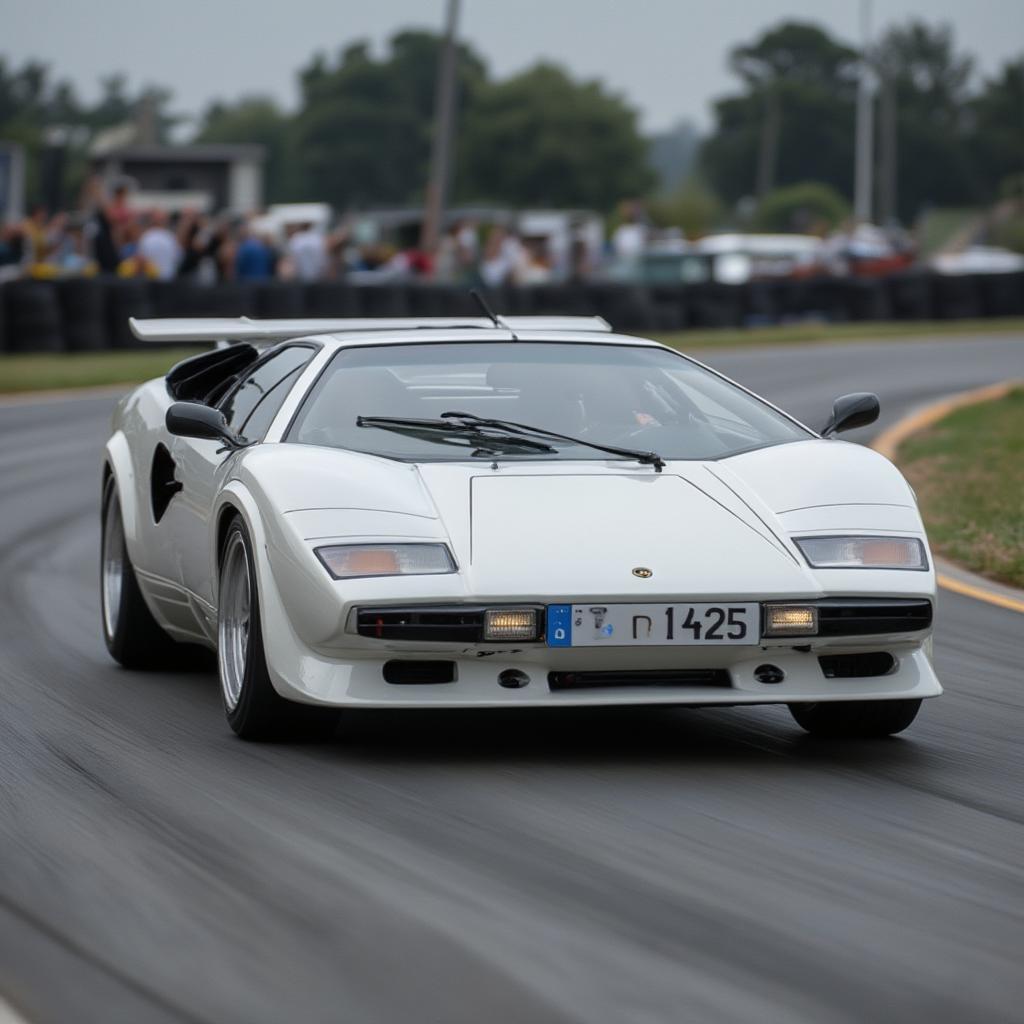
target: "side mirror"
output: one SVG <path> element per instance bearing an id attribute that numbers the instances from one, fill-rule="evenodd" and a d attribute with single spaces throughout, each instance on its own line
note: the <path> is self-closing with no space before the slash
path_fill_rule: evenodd
<path id="1" fill-rule="evenodd" d="M 829 420 L 821 431 L 823 438 L 844 431 L 868 425 L 876 421 L 880 412 L 880 403 L 877 395 L 870 393 L 852 393 L 838 398 L 834 401 L 832 414 Z"/>
<path id="2" fill-rule="evenodd" d="M 166 411 L 165 424 L 169 433 L 176 436 L 204 439 L 219 440 L 229 449 L 235 450 L 246 446 L 247 442 L 231 429 L 221 411 L 197 402 L 174 402 Z"/>

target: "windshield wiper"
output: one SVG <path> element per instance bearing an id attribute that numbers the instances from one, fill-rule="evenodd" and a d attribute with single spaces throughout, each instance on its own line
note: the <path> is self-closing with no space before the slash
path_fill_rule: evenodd
<path id="1" fill-rule="evenodd" d="M 474 448 L 473 454 L 484 453 L 491 455 L 518 451 L 551 454 L 557 453 L 557 449 L 549 444 L 523 436 L 517 431 L 511 431 L 487 423 L 469 424 L 447 419 L 421 419 L 392 417 L 356 416 L 356 425 L 362 428 L 378 428 L 407 434 L 438 443 L 453 445 L 462 448 Z"/>
<path id="2" fill-rule="evenodd" d="M 524 434 L 546 437 L 588 447 L 600 451 L 620 456 L 654 467 L 659 474 L 666 465 L 665 460 L 656 452 L 624 448 L 591 441 L 512 421 L 482 418 L 470 413 L 450 411 L 441 414 L 442 420 L 449 422 L 469 424 L 478 427 L 485 427 L 505 431 L 514 436 Z"/>

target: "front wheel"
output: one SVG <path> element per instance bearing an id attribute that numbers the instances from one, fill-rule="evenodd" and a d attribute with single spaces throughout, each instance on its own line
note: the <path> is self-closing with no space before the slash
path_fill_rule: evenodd
<path id="1" fill-rule="evenodd" d="M 919 711 L 922 700 L 905 700 L 820 702 L 788 705 L 792 716 L 801 727 L 814 736 L 841 738 L 862 738 L 883 737 L 901 732 L 913 722 Z"/>
<path id="2" fill-rule="evenodd" d="M 237 516 L 229 526 L 222 550 L 218 608 L 218 669 L 227 721 L 237 735 L 246 740 L 268 740 L 298 738 L 325 738 L 334 732 L 340 718 L 339 711 L 287 701 L 276 692 L 270 679 L 263 644 L 257 580 L 251 542 L 243 521 Z"/>

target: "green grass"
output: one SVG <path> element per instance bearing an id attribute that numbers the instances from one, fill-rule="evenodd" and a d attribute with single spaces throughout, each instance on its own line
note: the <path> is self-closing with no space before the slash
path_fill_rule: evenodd
<path id="1" fill-rule="evenodd" d="M 1024 334 L 1024 318 L 992 318 L 971 320 L 869 322 L 837 324 L 806 323 L 747 329 L 704 329 L 649 335 L 659 341 L 687 352 L 723 348 L 832 343 L 855 340 L 897 340 L 925 337 L 961 337 L 975 335 Z M 0 354 L 0 393 L 6 393 L 136 383 L 161 375 L 175 362 L 201 349 L 177 348 L 157 348 L 152 350 L 48 354 Z"/>
<path id="2" fill-rule="evenodd" d="M 42 390 L 77 388 L 119 384 L 133 384 L 162 375 L 175 363 L 204 349 L 179 347 L 139 351 L 120 351 L 47 354 L 9 354 L 0 356 L 0 393 L 12 393 Z"/>
<path id="3" fill-rule="evenodd" d="M 1024 388 L 1000 400 L 967 407 L 950 414 L 933 427 L 907 440 L 898 452 L 900 464 L 917 493 L 933 547 L 955 561 L 989 578 L 1024 588 Z"/>
<path id="4" fill-rule="evenodd" d="M 1024 317 L 925 321 L 869 321 L 834 324 L 806 322 L 767 327 L 706 329 L 650 334 L 654 339 L 670 346 L 688 351 L 701 348 L 744 347 L 763 345 L 818 344 L 860 340 L 900 340 L 927 337 L 962 337 L 977 334 L 1024 334 Z"/>

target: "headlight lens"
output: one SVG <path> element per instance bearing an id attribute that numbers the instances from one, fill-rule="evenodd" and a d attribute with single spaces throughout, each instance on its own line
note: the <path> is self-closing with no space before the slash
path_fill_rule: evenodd
<path id="1" fill-rule="evenodd" d="M 796 543 L 811 566 L 817 568 L 865 568 L 927 570 L 928 566 L 923 543 L 918 538 L 875 536 L 794 537 Z"/>
<path id="2" fill-rule="evenodd" d="M 334 545 L 315 549 L 316 555 L 334 579 L 404 575 L 420 575 L 452 573 L 456 571 L 455 563 L 447 546 L 443 544 L 410 543 L 406 544 L 368 544 Z"/>

